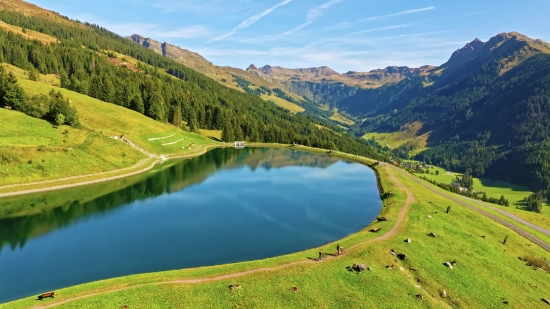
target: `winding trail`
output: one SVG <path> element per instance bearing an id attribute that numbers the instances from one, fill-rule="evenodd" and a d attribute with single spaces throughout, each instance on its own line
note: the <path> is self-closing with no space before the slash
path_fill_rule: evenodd
<path id="1" fill-rule="evenodd" d="M 420 179 L 398 168 L 386 164 L 381 166 L 387 173 L 389 179 L 395 187 L 403 191 L 406 195 L 406 199 L 405 203 L 395 219 L 395 223 L 389 231 L 382 235 L 356 244 L 346 249 L 347 252 L 354 251 L 367 245 L 378 242 L 388 240 L 398 235 L 404 227 L 407 220 L 407 215 L 411 206 L 416 200 L 412 192 L 407 186 L 397 179 L 395 173 L 398 173 L 418 183 L 428 190 L 475 211 L 507 227 L 530 240 L 550 252 L 550 245 L 511 223 L 455 197 L 453 194 L 448 194 L 437 190 Z M 275 271 L 295 266 L 314 262 L 310 260 L 303 260 L 272 267 L 267 267 L 252 269 L 240 272 L 208 277 L 203 277 L 138 284 L 110 290 L 106 290 L 67 299 L 47 305 L 39 305 L 31 308 L 39 309 L 51 308 L 79 300 L 101 295 L 109 294 L 145 286 L 171 284 L 194 284 L 218 281 L 237 278 L 256 273 Z M 316 263 L 323 263 L 327 261 L 340 258 L 342 256 L 327 256 L 325 260 L 315 262 Z M 128 174 L 114 177 L 90 182 L 92 183 L 104 181 L 128 176 Z M 200 153 L 195 153 L 187 155 L 172 157 L 173 158 L 181 158 L 199 155 Z M 139 172 L 142 172 L 152 167 L 148 167 Z M 203 154 L 209 147 L 205 148 L 202 152 Z M 52 190 L 52 188 L 48 188 L 43 191 Z M 78 185 L 83 185 L 88 183 L 79 183 Z M 210 147 L 219 147 L 217 144 Z"/>
<path id="2" fill-rule="evenodd" d="M 139 284 L 111 290 L 98 292 L 67 299 L 59 302 L 44 306 L 39 305 L 31 308 L 38 309 L 52 308 L 64 304 L 100 295 L 108 294 L 141 287 L 145 286 L 167 284 L 193 284 L 211 282 L 242 277 L 251 274 L 263 272 L 274 271 L 308 263 L 323 263 L 329 260 L 337 259 L 343 256 L 331 256 L 327 255 L 325 260 L 317 261 L 305 260 L 293 262 L 272 267 L 259 268 L 228 274 L 209 277 L 204 277 L 166 281 Z M 405 203 L 399 213 L 392 228 L 385 234 L 354 245 L 346 249 L 348 253 L 366 245 L 390 239 L 398 235 L 407 220 L 407 215 L 411 206 L 416 200 L 411 191 L 401 182 L 396 178 L 392 169 L 385 165 L 384 169 L 386 170 L 391 181 L 396 187 L 406 193 L 407 197 Z"/>
<path id="3" fill-rule="evenodd" d="M 141 151 L 139 147 L 134 149 L 139 150 L 149 157 L 147 159 L 143 159 L 137 163 L 129 167 L 121 169 L 91 174 L 74 176 L 50 180 L 29 183 L 0 186 L 0 190 L 12 188 L 33 186 L 83 179 L 91 177 L 97 177 L 103 175 L 113 174 L 133 170 L 142 166 L 154 159 L 150 164 L 137 170 L 125 173 L 92 180 L 85 180 L 73 183 L 49 186 L 42 188 L 23 190 L 4 193 L 0 193 L 0 198 L 16 196 L 58 190 L 99 183 L 114 180 L 131 176 L 145 172 L 151 169 L 157 164 L 170 159 L 177 159 L 193 157 L 201 155 L 205 153 L 212 148 L 217 148 L 222 146 L 214 144 L 216 145 L 208 145 L 204 148 L 200 145 L 197 146 L 196 151 L 188 154 L 180 155 L 175 155 L 166 157 L 162 156 L 157 156 L 151 157 L 151 154 L 145 151 Z"/>
<path id="4" fill-rule="evenodd" d="M 547 251 L 550 251 L 550 244 L 540 239 L 521 228 L 497 216 L 470 204 L 459 198 L 454 193 L 448 193 L 437 190 L 434 186 L 411 174 L 399 168 L 393 168 L 401 174 L 419 184 L 425 188 L 445 198 L 479 213 L 505 226 L 523 236 Z M 550 236 L 549 231 L 542 228 L 517 217 L 511 214 L 491 206 L 490 208 L 496 210 L 500 213 L 519 223 L 533 228 Z M 482 206 L 486 207 L 486 205 L 480 204 Z"/>

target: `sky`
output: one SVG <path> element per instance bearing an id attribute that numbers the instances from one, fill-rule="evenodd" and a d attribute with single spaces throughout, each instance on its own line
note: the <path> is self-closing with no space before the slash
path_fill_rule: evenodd
<path id="1" fill-rule="evenodd" d="M 368 71 L 389 66 L 401 66 L 418 67 L 424 65 L 439 65 L 445 62 L 454 51 L 476 38 L 486 41 L 498 33 L 516 31 L 534 38 L 550 41 L 550 25 L 547 21 L 550 10 L 550 0 L 462 0 L 458 1 L 440 0 L 217 0 L 81 0 L 77 1 L 55 0 L 27 0 L 44 8 L 58 12 L 73 19 L 97 24 L 123 36 L 137 34 L 197 52 L 216 65 L 232 66 L 245 69 L 251 64 L 258 66 L 268 65 L 295 68 L 327 66 L 341 73 L 352 71 Z"/>

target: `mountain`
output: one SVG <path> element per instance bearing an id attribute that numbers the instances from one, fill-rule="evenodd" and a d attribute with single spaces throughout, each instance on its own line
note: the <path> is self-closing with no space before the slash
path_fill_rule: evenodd
<path id="1" fill-rule="evenodd" d="M 447 62 L 440 66 L 429 70 L 425 76 L 413 76 L 398 83 L 386 85 L 376 89 L 361 89 L 354 96 L 340 102 L 337 107 L 359 117 L 367 117 L 362 129 L 372 132 L 397 132 L 413 124 L 420 128 L 415 134 L 427 136 L 427 150 L 420 153 L 416 158 L 455 170 L 464 171 L 470 168 L 476 176 L 500 179 L 525 185 L 534 190 L 550 190 L 550 150 L 545 145 L 550 144 L 550 45 L 544 41 L 532 39 L 515 32 L 499 34 L 486 42 L 475 40 L 453 53 Z"/>
<path id="2" fill-rule="evenodd" d="M 395 83 L 411 76 L 418 76 L 428 71 L 434 67 L 426 66 L 420 68 L 396 67 L 389 67 L 368 72 L 356 72 L 352 71 L 342 74 L 339 73 L 326 66 L 310 68 L 296 69 L 290 69 L 267 65 L 259 69 L 253 64 L 247 68 L 247 72 L 249 72 L 268 81 L 281 85 L 287 90 L 310 100 L 319 105 L 334 107 L 340 102 L 356 94 L 359 89 L 366 88 L 377 88 L 389 83 Z"/>
<path id="3" fill-rule="evenodd" d="M 284 108 L 294 111 L 305 110 L 301 103 L 304 99 L 287 91 L 279 88 L 280 86 L 262 78 L 238 68 L 223 66 L 217 66 L 206 59 L 199 54 L 165 42 L 161 43 L 151 38 L 146 38 L 138 34 L 134 34 L 128 37 L 131 41 L 186 66 L 211 78 L 224 85 L 238 90 L 255 94 Z M 265 93 L 257 92 L 256 89 L 262 87 L 268 89 Z M 280 89 L 282 95 L 277 95 L 278 92 L 272 93 L 268 93 L 276 89 Z"/>
<path id="4" fill-rule="evenodd" d="M 214 73 L 215 67 L 213 64 L 197 53 L 166 43 L 167 42 L 161 43 L 150 38 L 146 38 L 138 34 L 134 34 L 129 37 L 133 42 L 152 50 L 157 53 L 167 57 L 187 66 L 198 72 L 206 75 Z"/>
<path id="5" fill-rule="evenodd" d="M 235 78 L 253 94 L 235 90 L 163 55 L 186 55 L 202 62 L 199 56 L 170 46 L 135 37 L 139 41 L 159 50 L 161 55 L 97 25 L 76 21 L 17 0 L 0 0 L 0 5 L 8 10 L 0 10 L 0 20 L 10 27 L 0 27 L 0 59 L 5 62 L 0 68 L 0 107 L 7 116 L 2 118 L 4 126 L 16 129 L 17 133 L 28 131 L 20 127 L 25 123 L 32 124 L 32 131 L 41 136 L 35 139 L 30 133 L 13 144 L 13 138 L 0 138 L 0 158 L 2 166 L 2 181 L 13 183 L 55 178 L 83 173 L 81 166 L 87 163 L 90 167 L 85 172 L 101 172 L 130 165 L 144 155 L 116 141 L 113 137 L 123 135 L 141 147 L 157 154 L 182 151 L 182 147 L 162 146 L 149 141 L 149 137 L 177 136 L 181 139 L 199 141 L 200 136 L 184 131 L 199 133 L 199 129 L 221 131 L 221 140 L 228 142 L 238 140 L 287 143 L 295 143 L 362 154 L 376 158 L 384 157 L 371 143 L 347 134 L 335 125 L 315 119 L 306 113 L 293 114 L 261 98 L 257 94 L 275 90 L 265 89 Z M 78 160 L 74 167 L 62 169 L 53 163 L 63 157 L 72 158 L 73 154 Z M 36 32 L 48 37 L 50 41 L 33 39 Z M 97 152 L 107 146 L 119 149 L 115 152 Z M 16 133 L 7 130 L 7 137 Z"/>

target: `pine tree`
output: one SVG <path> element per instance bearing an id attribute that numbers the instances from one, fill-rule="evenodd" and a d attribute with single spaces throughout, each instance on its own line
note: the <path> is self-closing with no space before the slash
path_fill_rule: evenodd
<path id="1" fill-rule="evenodd" d="M 199 127 L 198 124 L 197 117 L 196 113 L 194 109 L 191 109 L 189 112 L 187 121 L 187 125 L 189 128 L 191 132 L 198 132 Z"/>
<path id="2" fill-rule="evenodd" d="M 238 141 L 244 141 L 244 136 L 243 131 L 240 125 L 236 125 L 235 127 L 234 125 L 235 135 L 235 140 Z"/>
<path id="3" fill-rule="evenodd" d="M 226 122 L 222 130 L 222 141 L 227 142 L 231 142 L 235 141 L 234 130 L 232 125 L 230 122 Z"/>
<path id="4" fill-rule="evenodd" d="M 182 121 L 182 116 L 181 105 L 179 104 L 177 104 L 173 106 L 173 110 L 171 122 L 172 124 L 173 125 L 179 128 L 181 127 Z"/>
<path id="5" fill-rule="evenodd" d="M 135 111 L 139 113 L 144 114 L 145 110 L 143 100 L 140 94 L 136 94 L 132 99 L 130 102 L 130 108 Z"/>
<path id="6" fill-rule="evenodd" d="M 88 95 L 91 97 L 99 99 L 101 97 L 102 87 L 103 87 L 102 82 L 99 76 L 95 75 L 93 75 L 90 81 Z"/>
<path id="7" fill-rule="evenodd" d="M 0 106 L 4 107 L 9 106 L 13 109 L 19 111 L 24 111 L 25 105 L 25 93 L 23 89 L 19 87 L 17 79 L 14 74 L 10 72 L 6 75 L 3 68 L 0 71 Z"/>
<path id="8" fill-rule="evenodd" d="M 160 92 L 156 91 L 151 94 L 151 95 L 149 103 L 149 108 L 147 111 L 147 116 L 148 116 L 158 121 L 164 121 L 166 120 L 166 116 L 164 110 L 164 101 Z"/>

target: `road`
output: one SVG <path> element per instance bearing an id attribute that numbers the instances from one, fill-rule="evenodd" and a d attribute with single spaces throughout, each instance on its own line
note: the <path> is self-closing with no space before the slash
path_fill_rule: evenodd
<path id="1" fill-rule="evenodd" d="M 507 227 L 528 239 L 542 248 L 550 252 L 550 244 L 540 239 L 514 224 L 471 204 L 463 200 L 453 193 L 442 192 L 442 191 L 436 189 L 436 187 L 417 177 L 399 168 L 391 166 L 395 171 L 423 186 L 425 188 L 441 196 L 454 202 L 477 212 Z M 526 221 L 505 211 L 475 200 L 470 201 L 482 207 L 486 207 L 495 210 L 516 222 L 534 229 L 550 236 L 550 231 Z"/>

